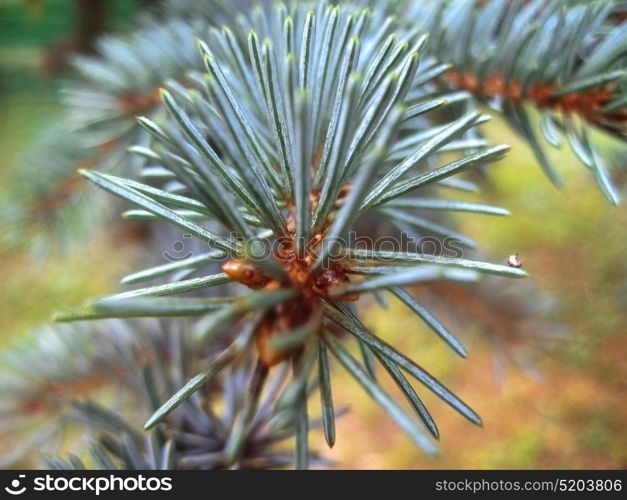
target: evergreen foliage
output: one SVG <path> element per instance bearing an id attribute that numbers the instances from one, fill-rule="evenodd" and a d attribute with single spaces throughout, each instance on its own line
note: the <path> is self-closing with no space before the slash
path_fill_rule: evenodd
<path id="1" fill-rule="evenodd" d="M 477 245 L 451 225 L 450 213 L 507 216 L 506 208 L 461 200 L 458 194 L 478 187 L 461 174 L 499 162 L 510 147 L 488 144 L 478 128 L 488 120 L 480 105 L 489 104 L 527 141 L 552 182 L 560 182 L 540 136 L 556 148 L 565 139 L 611 202 L 619 199 L 591 130 L 596 129 L 625 141 L 627 36 L 619 2 L 464 0 L 333 3 L 322 1 L 288 2 L 194 2 L 170 0 L 143 14 L 134 33 L 102 39 L 99 56 L 76 58 L 77 81 L 65 92 L 68 113 L 54 140 L 40 145 L 52 164 L 19 206 L 7 208 L 21 227 L 29 221 L 55 221 L 52 230 L 72 237 L 77 226 L 98 231 L 115 205 L 66 204 L 81 198 L 76 173 L 133 207 L 123 214 L 162 234 L 168 224 L 195 238 L 204 250 L 181 260 L 155 263 L 155 248 L 146 247 L 148 267 L 129 274 L 121 282 L 134 286 L 57 315 L 62 324 L 37 333 L 37 347 L 11 349 L 10 398 L 5 413 L 7 422 L 39 399 L 50 385 L 64 390 L 46 392 L 45 404 L 28 414 L 38 418 L 51 408 L 62 409 L 70 420 L 85 422 L 93 438 L 90 458 L 98 468 L 305 468 L 318 457 L 309 448 L 309 428 L 321 424 L 329 447 L 336 443 L 333 371 L 344 368 L 426 454 L 436 455 L 439 431 L 413 382 L 432 392 L 475 425 L 483 422 L 473 409 L 410 357 L 385 341 L 363 323 L 357 305 L 397 297 L 460 357 L 469 355 L 462 342 L 410 293 L 410 285 L 440 281 L 474 282 L 485 275 L 522 279 L 527 273 L 516 264 L 486 262 L 487 251 L 474 251 L 471 258 L 403 246 L 390 251 L 358 239 L 407 234 L 453 240 L 468 253 Z M 70 403 L 77 383 L 103 379 L 118 381 L 133 409 L 122 416 L 121 404 Z M 381 365 L 407 400 L 402 403 L 389 395 L 380 380 Z M 52 468 L 84 468 L 83 458 L 49 458 Z M 34 447 L 57 437 L 60 427 L 33 437 Z M 314 392 L 320 403 L 320 420 L 309 417 Z M 294 439 L 293 456 L 276 445 L 289 437 Z M 89 397 L 94 387 L 81 386 Z M 145 418 L 145 433 L 136 427 Z M 41 356 L 59 363 L 40 363 Z"/>

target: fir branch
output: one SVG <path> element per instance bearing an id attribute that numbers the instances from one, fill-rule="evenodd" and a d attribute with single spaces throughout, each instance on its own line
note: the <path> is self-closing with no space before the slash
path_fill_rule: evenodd
<path id="1" fill-rule="evenodd" d="M 476 112 L 433 128 L 423 115 L 444 105 L 419 107 L 433 99 L 428 86 L 422 90 L 412 89 L 412 83 L 419 79 L 418 55 L 426 39 L 387 20 L 383 8 L 332 7 L 324 2 L 258 10 L 248 21 L 252 27 L 211 30 L 207 41 L 198 43 L 208 74 L 190 79 L 189 89 L 176 85 L 161 93 L 168 111 L 160 123 L 142 117 L 140 124 L 151 135 L 152 145 L 133 149 L 159 169 L 158 182 L 180 182 L 176 195 L 166 189 L 91 171 L 82 173 L 90 180 L 152 214 L 151 218 L 168 221 L 223 252 L 222 270 L 230 279 L 253 290 L 249 295 L 228 294 L 218 298 L 180 298 L 175 295 L 223 278 L 207 276 L 142 289 L 93 302 L 85 312 L 68 314 L 63 319 L 118 316 L 206 315 L 193 328 L 200 343 L 234 333 L 234 343 L 195 377 L 171 390 L 174 394 L 145 424 L 151 428 L 168 416 L 175 418 L 220 370 L 225 370 L 240 356 L 255 359 L 255 382 L 219 461 L 240 459 L 243 437 L 253 428 L 268 370 L 275 366 L 295 366 L 294 374 L 277 401 L 275 415 L 296 428 L 296 466 L 306 467 L 308 419 L 303 400 L 317 358 L 321 373 L 315 387 L 321 387 L 325 432 L 330 445 L 334 440 L 328 365 L 316 337 L 324 341 L 336 357 L 427 453 L 435 453 L 434 445 L 410 415 L 387 396 L 373 376 L 377 356 L 396 381 L 431 434 L 436 433 L 434 423 L 399 370 L 403 368 L 476 424 L 481 422 L 477 414 L 417 364 L 365 330 L 344 304 L 370 292 L 431 279 L 468 279 L 470 274 L 453 270 L 459 268 L 511 277 L 527 275 L 519 269 L 469 260 L 427 255 L 414 251 L 393 253 L 354 249 L 339 240 L 347 236 L 359 217 L 375 209 L 415 223 L 430 231 L 450 233 L 447 229 L 414 216 L 412 202 L 402 205 L 405 193 L 428 189 L 466 169 L 500 159 L 507 147 L 487 148 L 483 143 L 471 140 L 473 127 L 487 119 Z M 359 338 L 368 368 L 364 371 L 334 337 L 323 332 L 330 320 Z M 413 267 L 390 266 L 383 275 L 352 284 L 355 270 L 390 260 Z M 207 256 L 178 265 L 168 265 L 136 274 L 129 281 L 157 276 L 178 269 L 193 268 L 206 260 Z M 412 303 L 412 309 L 459 351 L 466 353 L 429 314 Z M 223 227 L 210 232 L 183 215 L 213 217 Z M 469 150 L 474 153 L 437 168 L 441 152 Z M 481 207 L 451 204 L 447 209 L 477 209 Z M 270 250 L 260 257 L 254 249 L 261 244 Z M 254 216 L 259 233 L 252 231 L 250 216 Z M 330 300 L 338 310 L 326 307 Z M 149 297 L 166 293 L 172 297 Z M 394 209 L 385 206 L 394 200 Z"/>
<path id="2" fill-rule="evenodd" d="M 623 141 L 627 140 L 627 106 L 625 60 L 627 56 L 627 26 L 615 23 L 614 13 L 618 3 L 612 0 L 596 2 L 577 2 L 536 0 L 525 2 L 455 0 L 450 2 L 432 1 L 412 4 L 408 8 L 416 22 L 431 33 L 432 55 L 451 66 L 439 79 L 441 86 L 449 90 L 464 90 L 501 112 L 507 123 L 529 143 L 542 167 L 555 184 L 561 184 L 559 175 L 547 156 L 546 147 L 538 137 L 542 134 L 549 144 L 559 147 L 560 135 L 564 136 L 581 161 L 590 171 L 606 197 L 613 203 L 618 203 L 618 194 L 612 185 L 597 146 L 590 140 L 589 128 L 597 128 Z M 537 124 L 529 109 L 535 109 L 541 117 Z M 463 29 L 456 28 L 463 23 Z"/>

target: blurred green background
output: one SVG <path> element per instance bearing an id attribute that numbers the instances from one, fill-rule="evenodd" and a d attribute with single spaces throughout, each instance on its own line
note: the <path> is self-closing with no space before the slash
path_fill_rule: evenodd
<path id="1" fill-rule="evenodd" d="M 388 312 L 362 304 L 368 323 L 423 365 L 433 367 L 433 372 L 483 416 L 484 428 L 475 428 L 429 394 L 422 394 L 441 429 L 441 458 L 426 459 L 347 375 L 333 386 L 339 402 L 352 410 L 339 421 L 338 442 L 333 450 L 322 452 L 344 468 L 625 468 L 627 464 L 627 340 L 627 209 L 609 207 L 583 168 L 568 152 L 553 154 L 567 182 L 563 191 L 555 190 L 541 172 L 527 147 L 496 120 L 485 129 L 492 141 L 513 144 L 512 154 L 489 171 L 481 193 L 467 198 L 503 205 L 514 213 L 508 218 L 461 216 L 457 222 L 495 262 L 517 251 L 534 283 L 484 283 L 481 301 L 465 288 L 415 289 L 416 293 L 439 313 L 442 321 L 465 341 L 471 353 L 466 361 L 449 352 L 403 305 L 392 301 Z M 41 67 L 53 43 L 66 36 L 73 24 L 72 1 L 0 2 L 0 197 L 20 197 L 12 180 L 23 166 L 22 156 L 40 131 L 54 122 L 61 112 L 59 89 L 63 76 L 46 77 Z M 115 289 L 119 276 L 133 267 L 136 249 L 106 232 L 96 240 L 75 248 L 67 255 L 53 255 L 39 262 L 19 248 L 3 254 L 0 260 L 0 346 L 37 325 L 48 320 L 53 310 L 78 304 L 85 298 Z M 134 2 L 110 1 L 109 26 L 123 29 L 137 8 Z M 321 436 L 316 435 L 314 446 L 325 451 Z"/>

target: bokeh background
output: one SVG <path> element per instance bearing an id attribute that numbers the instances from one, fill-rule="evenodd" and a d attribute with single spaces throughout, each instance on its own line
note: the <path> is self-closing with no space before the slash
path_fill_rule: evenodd
<path id="1" fill-rule="evenodd" d="M 490 140 L 514 145 L 511 155 L 477 180 L 482 184 L 482 194 L 467 198 L 502 205 L 514 213 L 506 218 L 459 216 L 458 226 L 475 239 L 495 262 L 517 251 L 531 277 L 524 282 L 485 281 L 478 289 L 455 285 L 418 287 L 414 290 L 467 345 L 471 354 L 465 361 L 455 356 L 399 303 L 392 301 L 387 311 L 361 304 L 368 323 L 440 378 L 484 417 L 484 428 L 474 427 L 429 394 L 423 395 L 441 429 L 441 457 L 427 460 L 348 376 L 341 375 L 334 387 L 336 398 L 351 411 L 339 420 L 338 441 L 333 450 L 322 453 L 343 468 L 623 468 L 627 467 L 627 208 L 609 206 L 585 171 L 569 153 L 551 153 L 568 183 L 557 191 L 542 174 L 527 147 L 496 120 L 485 128 Z M 24 156 L 41 131 L 54 124 L 62 109 L 59 90 L 67 72 L 50 70 L 51 58 L 75 27 L 73 1 L 5 1 L 0 1 L 0 195 L 4 201 L 19 199 Z M 96 238 L 73 246 L 70 252 L 37 258 L 20 246 L 3 252 L 0 258 L 0 346 L 4 351 L 17 341 L 27 339 L 34 327 L 49 320 L 53 311 L 79 304 L 85 298 L 115 290 L 120 276 L 136 267 L 139 250 L 116 229 L 107 228 Z M 134 1 L 110 1 L 107 29 L 125 30 L 138 8 Z M 615 179 L 623 183 L 625 168 L 616 152 L 617 145 L 607 142 L 606 152 L 615 164 Z M 39 458 L 29 455 L 13 466 L 32 466 Z M 324 451 L 322 436 L 315 434 L 313 446 Z M 0 442 L 0 456 L 14 452 Z M 38 228 L 25 228 L 32 239 Z"/>

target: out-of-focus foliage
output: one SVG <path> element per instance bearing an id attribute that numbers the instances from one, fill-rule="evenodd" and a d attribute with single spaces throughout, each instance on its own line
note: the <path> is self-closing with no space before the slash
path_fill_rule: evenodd
<path id="1" fill-rule="evenodd" d="M 608 200 L 615 204 L 619 203 L 619 195 L 612 183 L 605 161 L 590 130 L 598 129 L 624 142 L 627 138 L 627 27 L 624 23 L 624 1 L 602 0 L 591 2 L 576 2 L 541 0 L 521 1 L 499 0 L 426 0 L 408 3 L 408 16 L 430 32 L 432 55 L 448 65 L 440 80 L 442 87 L 467 91 L 502 114 L 507 124 L 530 144 L 538 161 L 549 178 L 557 185 L 562 184 L 560 174 L 547 155 L 547 146 L 560 148 L 565 141 L 578 158 L 589 170 Z"/>
<path id="2" fill-rule="evenodd" d="M 0 4 L 0 25 L 2 29 L 1 46 L 33 46 L 38 47 L 56 42 L 70 31 L 75 24 L 75 0 L 3 0 Z M 118 27 L 126 25 L 133 19 L 135 10 L 134 2 L 126 0 L 106 0 L 109 26 Z"/>

